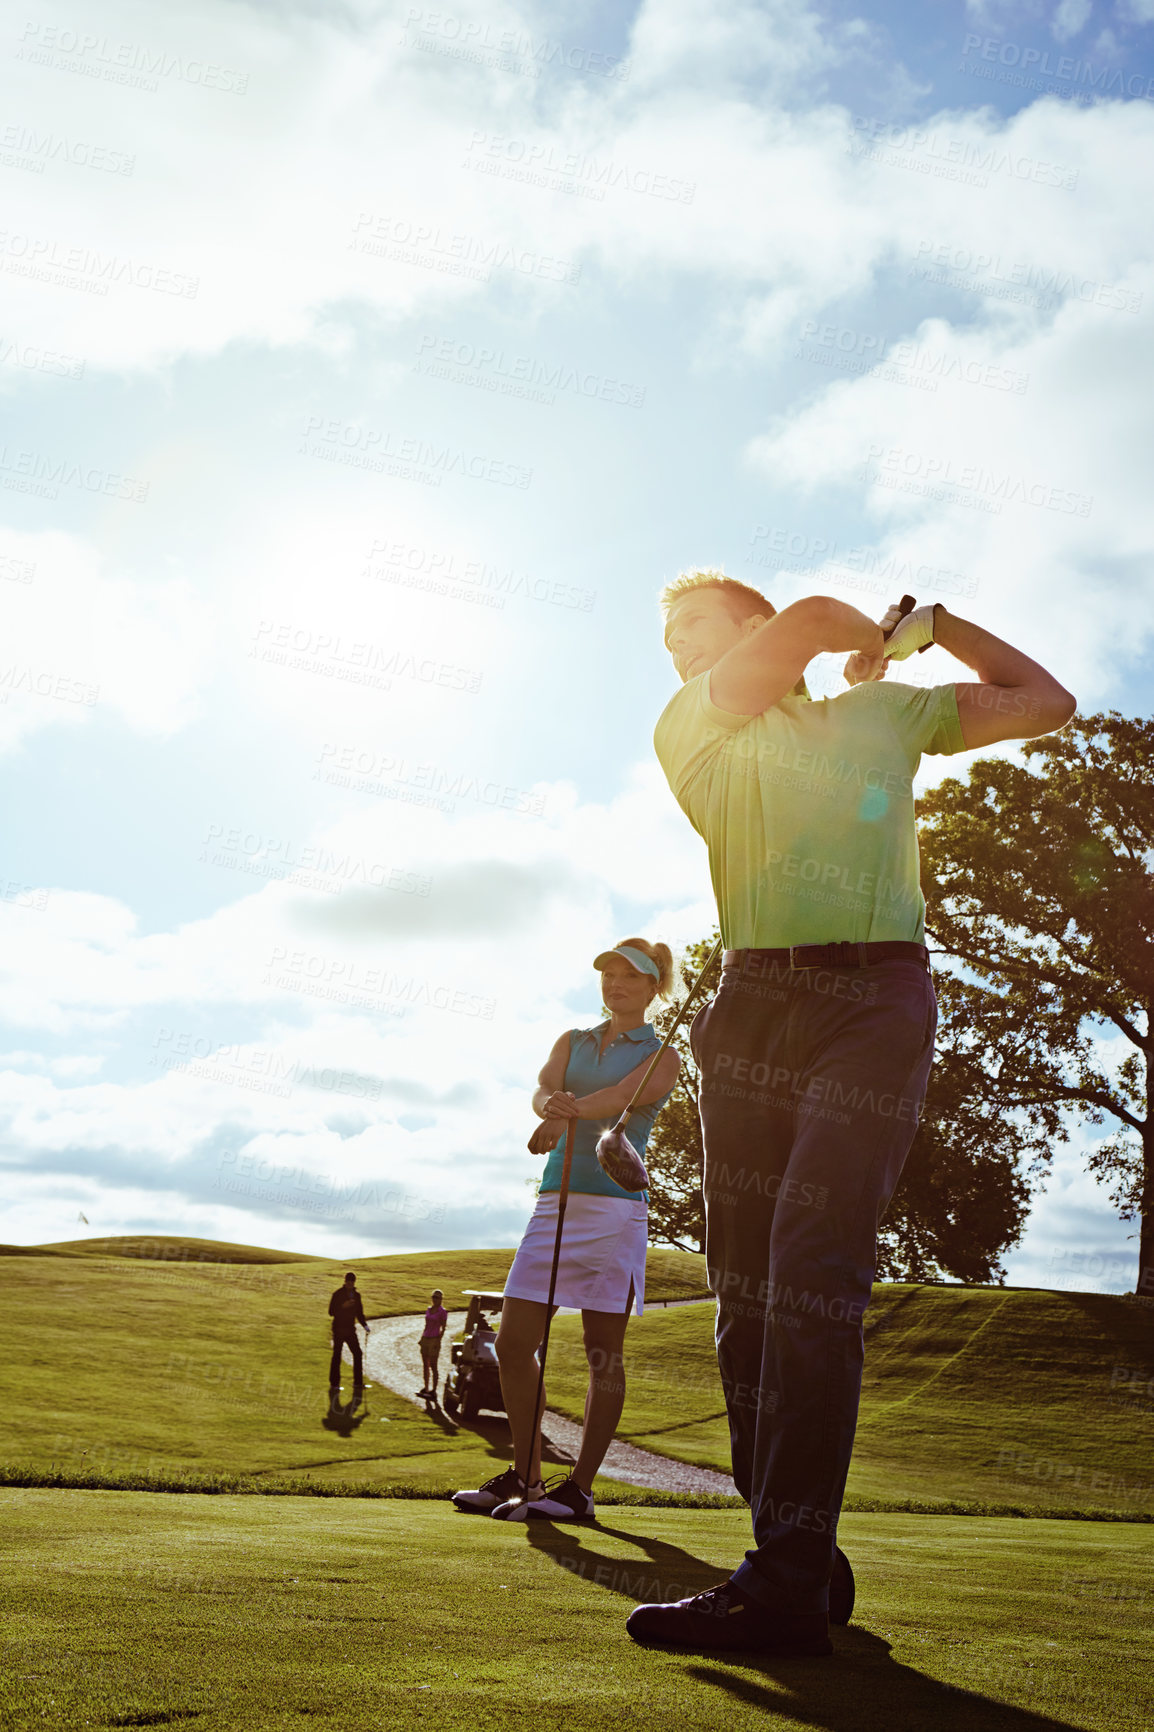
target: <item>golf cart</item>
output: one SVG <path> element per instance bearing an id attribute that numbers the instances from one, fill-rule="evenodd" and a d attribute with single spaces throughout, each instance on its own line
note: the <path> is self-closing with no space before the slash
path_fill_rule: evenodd
<path id="1" fill-rule="evenodd" d="M 464 1325 L 463 1339 L 452 1344 L 450 1368 L 446 1374 L 443 1396 L 443 1408 L 453 1418 L 459 1413 L 464 1421 L 474 1420 L 481 1408 L 505 1412 L 495 1347 L 496 1325 L 503 1304 L 503 1294 L 466 1289 L 470 1301 Z"/>

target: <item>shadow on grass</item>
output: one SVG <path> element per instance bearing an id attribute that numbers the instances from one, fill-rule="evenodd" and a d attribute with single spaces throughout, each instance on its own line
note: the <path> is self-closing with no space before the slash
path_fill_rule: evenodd
<path id="1" fill-rule="evenodd" d="M 726 1653 L 697 1659 L 676 1649 L 661 1650 L 693 1680 L 727 1694 L 734 1701 L 777 1714 L 787 1713 L 797 1724 L 829 1732 L 860 1732 L 863 1727 L 883 1726 L 895 1732 L 1033 1732 L 1077 1732 L 1072 1723 L 1022 1709 L 941 1682 L 893 1659 L 889 1642 L 857 1625 L 834 1631 L 836 1654 L 833 1662 Z M 562 1568 L 632 1604 L 678 1600 L 717 1584 L 723 1578 L 720 1568 L 668 1542 L 594 1521 L 569 1530 L 530 1520 L 524 1525 L 528 1544 Z M 642 1548 L 647 1559 L 630 1562 L 601 1553 L 588 1541 L 599 1534 Z"/>
<path id="2" fill-rule="evenodd" d="M 458 1422 L 443 1409 L 435 1393 L 425 1398 L 425 1416 L 431 1420 L 446 1434 L 450 1436 L 456 1436 L 461 1428 Z"/>
<path id="3" fill-rule="evenodd" d="M 854 1626 L 834 1633 L 834 1661 L 776 1660 L 766 1657 L 725 1655 L 710 1663 L 689 1663 L 684 1675 L 719 1692 L 719 1698 L 790 1717 L 795 1724 L 831 1732 L 859 1732 L 862 1727 L 884 1725 L 892 1732 L 1038 1732 L 1078 1732 L 1073 1724 L 946 1684 L 894 1660 L 887 1640 Z"/>
<path id="4" fill-rule="evenodd" d="M 338 1393 L 330 1391 L 327 1410 L 321 1421 L 322 1427 L 343 1437 L 350 1437 L 370 1414 L 361 1390 L 355 1389 L 349 1402 L 342 1403 Z"/>
<path id="5" fill-rule="evenodd" d="M 511 1465 L 513 1458 L 512 1438 L 507 1420 L 503 1417 L 480 1417 L 467 1421 L 459 1415 L 454 1421 L 435 1403 L 426 1402 L 426 1415 L 443 1429 L 455 1435 L 472 1434 L 495 1460 Z M 542 1461 L 551 1467 L 572 1467 L 575 1457 L 561 1446 L 552 1442 L 546 1434 L 542 1438 Z"/>
<path id="6" fill-rule="evenodd" d="M 615 1529 L 597 1520 L 566 1529 L 531 1519 L 524 1524 L 528 1543 L 566 1570 L 630 1601 L 659 1601 L 680 1599 L 716 1584 L 722 1577 L 718 1567 L 694 1556 L 675 1544 L 631 1531 Z M 632 1563 L 599 1552 L 587 1541 L 598 1534 L 641 1548 L 649 1561 Z"/>

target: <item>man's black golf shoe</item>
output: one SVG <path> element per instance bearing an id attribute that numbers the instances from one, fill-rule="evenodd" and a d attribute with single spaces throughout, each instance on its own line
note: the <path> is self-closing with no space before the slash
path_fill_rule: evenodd
<path id="1" fill-rule="evenodd" d="M 639 1605 L 625 1623 L 628 1632 L 638 1643 L 670 1646 L 700 1652 L 727 1651 L 752 1651 L 782 1657 L 823 1657 L 832 1653 L 826 1613 L 791 1614 L 768 1611 L 743 1594 L 730 1580 L 700 1594 L 672 1603 Z"/>

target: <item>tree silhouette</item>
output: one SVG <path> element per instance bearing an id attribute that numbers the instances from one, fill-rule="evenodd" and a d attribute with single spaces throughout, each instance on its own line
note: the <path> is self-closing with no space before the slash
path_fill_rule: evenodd
<path id="1" fill-rule="evenodd" d="M 1021 1238 L 1031 1195 L 1029 1176 L 1045 1160 L 1051 1141 L 1062 1134 L 1059 1112 L 1052 1104 L 1037 1103 L 1016 1114 L 1007 1114 L 991 1082 L 992 1055 L 1005 1041 L 1005 1006 L 997 996 L 945 973 L 935 974 L 940 1019 L 935 1063 L 918 1132 L 880 1232 L 878 1273 L 882 1278 L 922 1280 L 948 1276 L 972 1283 L 1002 1279 L 1001 1255 Z M 650 1233 L 655 1240 L 693 1251 L 703 1250 L 705 1225 L 701 1183 L 703 1155 L 698 1107 L 699 1074 L 684 1026 L 673 1038 L 682 1060 L 678 1082 L 650 1137 L 645 1158 L 650 1176 Z M 680 968 L 686 991 L 710 952 L 716 934 L 688 947 Z M 706 1002 L 720 981 L 720 961 L 712 966 L 701 994 Z M 655 1027 L 664 1035 L 677 1009 L 676 1002 L 655 1017 Z"/>
<path id="2" fill-rule="evenodd" d="M 1095 1125 L 1113 1119 L 1116 1131 L 1090 1155 L 1089 1168 L 1104 1182 L 1124 1219 L 1140 1218 L 1138 1293 L 1154 1294 L 1154 1130 L 1147 1107 L 1154 1052 L 1151 1016 L 1154 982 L 1154 722 L 1109 712 L 1076 719 L 1064 731 L 1022 744 L 1026 764 L 998 758 L 972 763 L 967 781 L 949 778 L 920 801 L 919 820 L 928 933 L 936 946 L 959 961 L 978 982 L 974 1003 L 983 1020 L 981 1065 L 1002 1110 L 1044 1116 L 1054 1141 L 1065 1137 L 1062 1108 Z"/>
<path id="3" fill-rule="evenodd" d="M 656 1121 L 648 1141 L 645 1158 L 650 1177 L 649 1225 L 651 1238 L 687 1250 L 703 1252 L 705 1227 L 702 1182 L 703 1155 L 698 1104 L 699 1074 L 688 1043 L 692 1018 L 676 1032 L 671 1043 L 681 1056 L 681 1068 L 675 1089 Z M 682 994 L 654 1017 L 654 1026 L 663 1038 L 716 941 L 716 933 L 687 947 L 681 962 Z M 720 984 L 720 956 L 712 963 L 694 1002 L 699 1006 L 708 1003 Z"/>

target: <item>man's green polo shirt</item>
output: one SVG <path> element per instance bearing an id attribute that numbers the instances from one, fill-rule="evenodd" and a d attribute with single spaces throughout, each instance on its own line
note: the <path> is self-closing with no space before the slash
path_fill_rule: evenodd
<path id="1" fill-rule="evenodd" d="M 722 937 L 727 948 L 777 948 L 796 944 L 924 939 L 924 901 L 921 893 L 912 783 L 922 753 L 954 753 L 964 749 L 954 685 L 919 688 L 884 681 L 864 684 L 819 702 L 790 695 L 754 718 L 721 711 L 709 699 L 709 673 L 701 674 L 684 685 L 662 712 L 654 736 L 656 752 L 676 799 L 707 844 Z"/>

